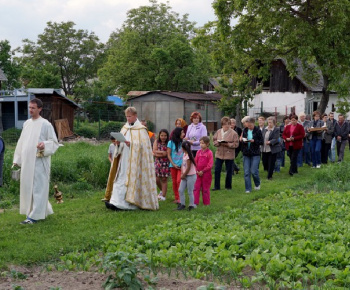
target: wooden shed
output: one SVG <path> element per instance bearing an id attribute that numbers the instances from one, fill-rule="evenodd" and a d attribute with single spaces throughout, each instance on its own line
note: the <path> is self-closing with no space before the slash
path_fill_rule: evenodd
<path id="1" fill-rule="evenodd" d="M 74 102 L 61 93 L 61 90 L 57 89 L 39 88 L 35 88 L 33 89 L 28 89 L 28 93 L 39 99 L 43 101 L 43 109 L 41 113 L 42 117 L 50 121 L 55 129 L 55 121 L 61 119 L 67 119 L 71 131 L 73 131 L 74 121 L 74 116 L 75 110 L 80 107 Z"/>

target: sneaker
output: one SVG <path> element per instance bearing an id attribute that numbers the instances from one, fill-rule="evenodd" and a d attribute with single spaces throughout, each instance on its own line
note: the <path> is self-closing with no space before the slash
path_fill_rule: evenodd
<path id="1" fill-rule="evenodd" d="M 37 221 L 29 219 L 27 219 L 23 221 L 19 224 L 25 225 L 26 224 L 33 224 L 37 223 Z"/>
<path id="2" fill-rule="evenodd" d="M 197 205 L 195 204 L 192 206 L 195 208 L 197 208 Z"/>
<path id="3" fill-rule="evenodd" d="M 158 197 L 159 201 L 164 201 L 167 199 L 163 196 L 159 195 Z"/>
<path id="4" fill-rule="evenodd" d="M 188 209 L 190 211 L 196 208 L 193 206 L 189 206 Z"/>
<path id="5" fill-rule="evenodd" d="M 259 186 L 255 186 L 254 190 L 255 189 L 256 190 L 260 190 L 260 184 Z"/>
<path id="6" fill-rule="evenodd" d="M 317 168 L 321 168 L 321 165 L 320 164 L 315 167 Z"/>
<path id="7" fill-rule="evenodd" d="M 247 191 L 244 192 L 248 194 L 251 192 L 247 190 Z"/>
<path id="8" fill-rule="evenodd" d="M 187 207 L 185 205 L 179 204 L 176 210 L 183 210 Z"/>
<path id="9" fill-rule="evenodd" d="M 316 166 L 312 166 L 312 168 L 316 168 Z"/>

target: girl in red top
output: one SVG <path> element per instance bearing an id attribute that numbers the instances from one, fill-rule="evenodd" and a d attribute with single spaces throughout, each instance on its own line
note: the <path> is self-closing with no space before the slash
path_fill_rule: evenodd
<path id="1" fill-rule="evenodd" d="M 194 201 L 195 205 L 199 205 L 200 194 L 200 190 L 202 190 L 202 197 L 204 205 L 210 205 L 210 188 L 212 181 L 212 174 L 211 170 L 213 166 L 213 152 L 209 149 L 210 139 L 206 136 L 200 137 L 200 144 L 201 150 L 198 151 L 195 158 L 195 161 L 197 165 L 197 178 L 194 189 Z"/>

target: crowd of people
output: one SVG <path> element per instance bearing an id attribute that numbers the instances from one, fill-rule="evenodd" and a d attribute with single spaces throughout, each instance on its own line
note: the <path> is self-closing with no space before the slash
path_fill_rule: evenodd
<path id="1" fill-rule="evenodd" d="M 220 182 L 223 163 L 226 171 L 225 182 L 225 189 L 232 189 L 232 176 L 240 170 L 235 162 L 236 157 L 242 151 L 245 188 L 245 192 L 249 193 L 253 190 L 260 190 L 261 179 L 259 173 L 259 167 L 261 162 L 267 179 L 272 181 L 274 172 L 280 172 L 281 168 L 285 166 L 285 156 L 289 156 L 290 164 L 288 172 L 291 176 L 298 173 L 298 168 L 306 164 L 313 168 L 321 168 L 321 165 L 336 161 L 335 156 L 335 147 L 337 151 L 338 162 L 343 162 L 345 146 L 350 138 L 350 128 L 343 115 L 339 114 L 339 120 L 334 120 L 334 113 L 324 114 L 316 111 L 309 117 L 304 113 L 288 115 L 283 118 L 282 124 L 277 126 L 275 117 L 266 118 L 261 115 L 257 121 L 248 115 L 242 119 L 243 128 L 236 127 L 236 120 L 228 117 L 222 117 L 221 122 L 221 129 L 217 130 L 213 136 L 212 145 L 216 147 L 215 158 L 215 166 L 213 154 L 209 148 L 210 142 L 205 125 L 201 121 L 201 115 L 196 111 L 190 117 L 191 123 L 188 127 L 184 119 L 176 119 L 175 128 L 170 135 L 166 129 L 161 130 L 153 146 L 153 154 L 155 158 L 157 185 L 160 191 L 157 198 L 161 201 L 166 200 L 168 178 L 171 174 L 175 202 L 179 211 L 185 209 L 184 199 L 184 191 L 186 187 L 189 197 L 189 210 L 196 208 L 199 204 L 201 191 L 204 205 L 210 205 L 210 191 L 220 190 Z M 214 185 L 211 190 L 212 177 L 211 170 L 214 165 Z"/>
<path id="2" fill-rule="evenodd" d="M 133 210 L 137 209 L 158 210 L 160 201 L 166 200 L 168 188 L 168 179 L 171 175 L 176 210 L 186 210 L 185 190 L 187 189 L 189 200 L 188 210 L 193 210 L 199 205 L 201 194 L 203 205 L 210 206 L 210 191 L 220 190 L 222 167 L 225 163 L 225 189 L 232 190 L 232 176 L 240 171 L 235 161 L 240 152 L 243 156 L 243 166 L 245 186 L 245 192 L 249 193 L 253 190 L 260 190 L 261 184 L 259 168 L 261 159 L 267 180 L 272 180 L 274 172 L 280 172 L 280 168 L 285 166 L 286 151 L 290 161 L 289 173 L 292 177 L 304 163 L 314 168 L 320 168 L 322 164 L 336 161 L 335 148 L 337 152 L 337 161 L 342 162 L 347 141 L 350 149 L 350 126 L 342 114 L 338 114 L 338 121 L 334 119 L 334 113 L 322 114 L 316 110 L 311 117 L 302 113 L 285 116 L 281 125 L 277 126 L 274 116 L 265 119 L 262 115 L 256 120 L 248 115 L 241 120 L 243 128 L 236 127 L 236 120 L 225 116 L 221 120 L 221 128 L 214 133 L 211 144 L 216 148 L 214 166 L 214 155 L 210 148 L 211 141 L 206 127 L 199 112 L 193 112 L 190 117 L 190 126 L 181 118 L 174 121 L 175 129 L 170 133 L 165 129 L 161 129 L 156 135 L 147 129 L 147 122 L 143 120 L 139 121 L 135 107 L 129 107 L 124 111 L 127 121 L 120 132 L 113 133 L 112 142 L 108 150 L 108 157 L 111 163 L 109 175 L 104 198 L 102 200 L 108 210 Z M 40 116 L 43 104 L 39 99 L 32 99 L 29 105 L 30 118 L 25 123 L 14 154 L 13 165 L 21 167 L 20 184 L 20 213 L 26 215 L 26 219 L 20 224 L 32 224 L 44 219 L 54 212 L 48 199 L 50 175 L 50 156 L 54 154 L 59 146 L 54 130 L 51 124 Z M 0 166 L 3 162 L 4 142 L 0 137 Z M 214 186 L 211 190 L 213 165 L 214 167 Z M 2 176 L 0 176 L 0 187 L 2 184 Z"/>

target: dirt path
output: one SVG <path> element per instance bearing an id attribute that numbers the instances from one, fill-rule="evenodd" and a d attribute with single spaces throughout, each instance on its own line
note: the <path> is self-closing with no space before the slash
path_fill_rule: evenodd
<path id="1" fill-rule="evenodd" d="M 26 290 L 92 290 L 103 289 L 102 285 L 106 280 L 108 275 L 95 272 L 87 272 L 51 271 L 49 272 L 38 267 L 34 268 L 14 267 L 17 273 L 22 273 L 28 277 L 25 279 L 15 279 L 9 274 L 4 277 L 0 277 L 0 290 L 11 290 L 16 289 L 15 286 L 20 286 Z M 168 289 L 172 290 L 185 289 L 196 289 L 201 286 L 207 285 L 209 282 L 194 279 L 190 280 L 182 280 L 170 277 L 160 274 L 158 283 L 154 288 L 159 289 Z M 226 287 L 226 289 L 241 289 L 234 287 Z"/>

